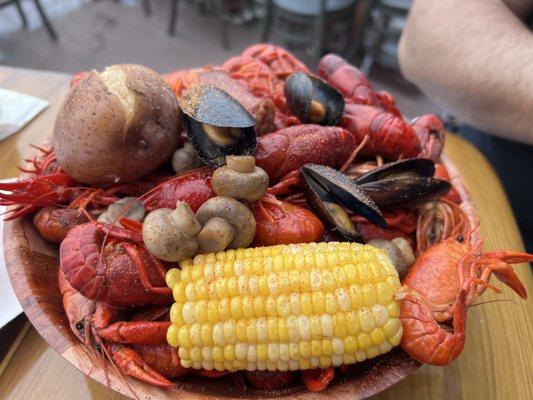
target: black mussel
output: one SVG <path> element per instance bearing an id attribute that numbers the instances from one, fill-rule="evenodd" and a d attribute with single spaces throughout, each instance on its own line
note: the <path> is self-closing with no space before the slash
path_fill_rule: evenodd
<path id="1" fill-rule="evenodd" d="M 226 155 L 251 155 L 255 150 L 257 139 L 255 128 L 255 120 L 238 101 L 219 88 L 203 85 L 197 85 L 183 92 L 180 102 L 180 106 L 184 114 L 184 118 L 188 136 L 200 159 L 207 164 L 213 167 L 218 167 L 224 165 Z"/>
<path id="2" fill-rule="evenodd" d="M 305 164 L 300 171 L 307 201 L 320 218 L 331 228 L 335 230 L 348 240 L 360 240 L 360 234 L 343 207 L 347 208 L 380 226 L 386 228 L 387 224 L 376 204 L 351 180 L 342 173 L 328 167 L 315 164 Z"/>
<path id="3" fill-rule="evenodd" d="M 356 184 L 362 184 L 385 179 L 400 178 L 431 177 L 433 177 L 435 172 L 435 163 L 431 160 L 423 158 L 411 158 L 385 164 L 362 175 L 355 179 Z"/>
<path id="4" fill-rule="evenodd" d="M 375 202 L 379 208 L 412 207 L 440 197 L 448 191 L 451 187 L 450 183 L 446 181 L 427 177 L 408 177 L 406 178 L 400 178 L 384 179 L 377 181 L 366 183 L 359 186 L 365 193 L 369 197 Z"/>
<path id="5" fill-rule="evenodd" d="M 305 178 L 305 172 L 301 171 L 304 178 L 302 182 L 307 201 L 317 215 L 326 225 L 329 229 L 337 233 L 346 240 L 350 241 L 361 242 L 361 235 L 357 228 L 343 207 L 336 203 L 336 199 L 332 196 L 317 182 L 312 179 Z"/>
<path id="6" fill-rule="evenodd" d="M 323 125 L 336 125 L 343 113 L 345 101 L 341 93 L 324 81 L 318 77 L 300 72 L 291 75 L 285 82 L 284 87 L 284 91 L 288 106 L 293 114 L 299 118 L 304 123 L 313 123 Z"/>

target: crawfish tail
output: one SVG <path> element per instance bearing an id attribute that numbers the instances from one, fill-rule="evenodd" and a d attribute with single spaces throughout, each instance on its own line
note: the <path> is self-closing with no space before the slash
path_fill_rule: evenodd
<path id="1" fill-rule="evenodd" d="M 340 167 L 350 155 L 355 146 L 355 138 L 351 133 L 339 127 L 327 127 L 309 124 L 290 127 L 259 137 L 255 154 L 257 165 L 265 170 L 269 176 L 271 183 L 277 182 L 288 173 L 301 167 L 307 163 L 315 163 L 336 168 Z"/>
<path id="2" fill-rule="evenodd" d="M 428 158 L 435 161 L 439 159 L 443 149 L 445 135 L 444 126 L 440 118 L 436 115 L 428 114 L 417 118 L 411 125 L 413 131 L 419 139 L 420 145 L 420 152 L 419 157 Z"/>
<path id="3" fill-rule="evenodd" d="M 146 210 L 149 211 L 159 208 L 175 208 L 177 200 L 187 202 L 194 212 L 207 200 L 215 195 L 211 185 L 211 178 L 213 171 L 210 167 L 203 167 L 176 176 L 162 183 L 150 190 L 140 197 Z"/>
<path id="4" fill-rule="evenodd" d="M 400 345 L 409 355 L 423 363 L 440 366 L 447 365 L 456 359 L 462 351 L 465 343 L 467 309 L 466 304 L 467 294 L 466 290 L 461 290 L 458 296 L 453 317 L 453 332 L 446 330 L 436 322 L 433 313 L 428 306 L 422 303 L 414 293 L 409 293 L 402 299 L 400 318 L 403 329 L 402 339 Z"/>
<path id="5" fill-rule="evenodd" d="M 340 125 L 354 135 L 357 144 L 360 144 L 367 135 L 370 138 L 360 153 L 365 156 L 373 156 L 380 155 L 389 160 L 396 160 L 400 157 L 415 157 L 420 151 L 420 143 L 418 138 L 411 127 L 402 118 L 374 106 L 351 103 L 347 103 L 345 107 L 345 113 L 341 120 Z"/>

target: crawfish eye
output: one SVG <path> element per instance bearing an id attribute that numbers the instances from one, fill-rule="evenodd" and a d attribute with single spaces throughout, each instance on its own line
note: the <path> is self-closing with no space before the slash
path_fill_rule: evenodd
<path id="1" fill-rule="evenodd" d="M 83 330 L 84 328 L 84 323 L 80 321 L 75 324 L 75 328 L 79 331 Z"/>
<path id="2" fill-rule="evenodd" d="M 464 242 L 464 238 L 461 234 L 460 236 L 458 236 L 456 240 L 460 243 L 463 243 Z"/>

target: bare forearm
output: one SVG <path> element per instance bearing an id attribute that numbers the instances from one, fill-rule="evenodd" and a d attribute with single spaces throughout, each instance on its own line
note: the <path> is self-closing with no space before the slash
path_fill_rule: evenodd
<path id="1" fill-rule="evenodd" d="M 533 144 L 533 38 L 530 32 L 510 10 L 499 0 L 415 0 L 403 35 L 400 42 L 399 55 L 401 69 L 406 77 L 421 88 L 431 99 L 458 118 L 480 129 L 515 140 Z"/>

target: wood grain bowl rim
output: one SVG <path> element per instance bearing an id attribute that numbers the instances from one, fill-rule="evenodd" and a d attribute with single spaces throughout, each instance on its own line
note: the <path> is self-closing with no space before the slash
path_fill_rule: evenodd
<path id="1" fill-rule="evenodd" d="M 237 392 L 232 389 L 228 379 L 215 380 L 199 377 L 194 377 L 178 381 L 175 389 L 165 390 L 154 387 L 131 377 L 122 375 L 118 369 L 93 349 L 86 346 L 77 340 L 71 331 L 62 307 L 57 281 L 58 257 L 56 247 L 43 239 L 37 232 L 30 217 L 4 223 L 4 251 L 7 271 L 14 291 L 28 319 L 47 343 L 61 356 L 87 376 L 112 389 L 133 399 L 154 398 L 165 400 L 174 400 L 184 397 L 197 400 L 238 397 L 244 399 L 254 399 L 268 397 L 280 397 L 284 399 L 341 399 L 362 400 L 383 391 L 411 374 L 422 365 L 397 348 L 385 356 L 357 364 L 356 372 L 348 373 L 338 379 L 324 391 L 315 393 L 304 390 L 303 385 L 292 385 L 287 389 L 273 392 L 257 391 Z M 459 193 L 462 200 L 461 207 L 466 211 L 474 227 L 479 221 L 473 201 L 456 167 L 450 159 L 443 155 L 441 161 L 450 173 L 452 184 Z"/>

